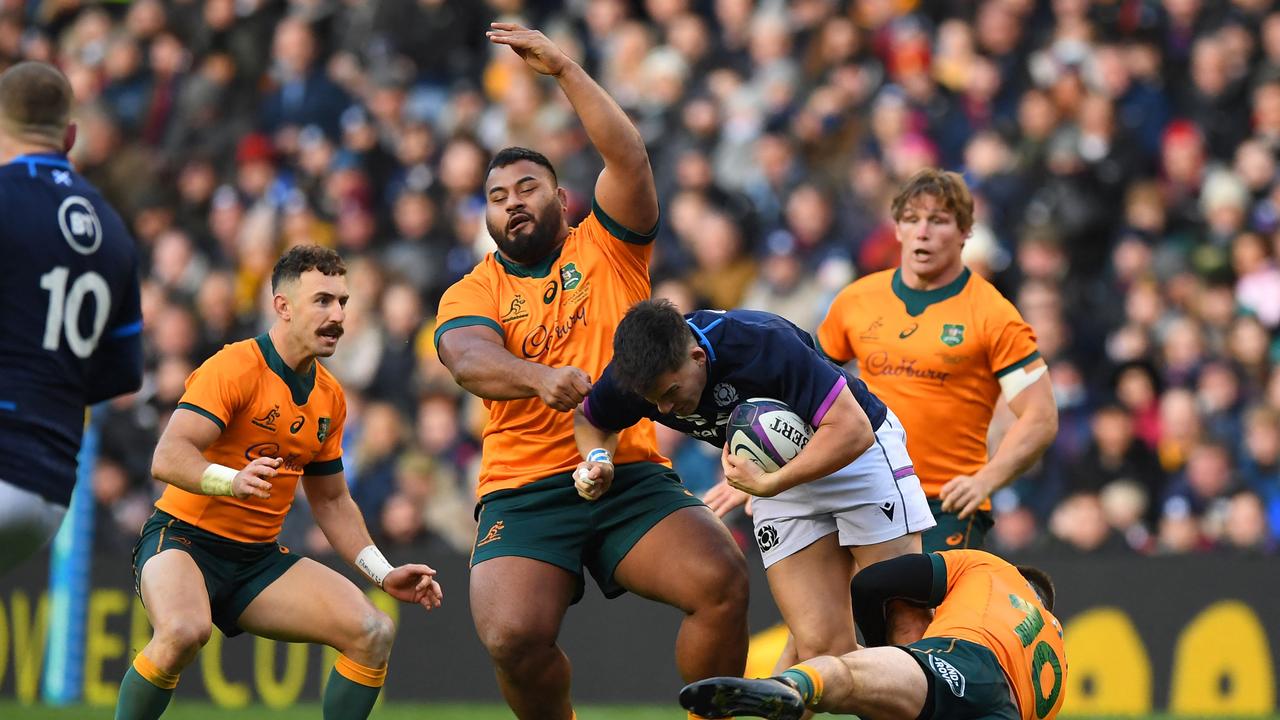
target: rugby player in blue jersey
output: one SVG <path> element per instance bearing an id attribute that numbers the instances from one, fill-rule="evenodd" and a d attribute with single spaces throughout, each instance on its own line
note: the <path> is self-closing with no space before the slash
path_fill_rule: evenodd
<path id="1" fill-rule="evenodd" d="M 720 515 L 754 495 L 753 516 L 756 537 L 774 598 L 795 639 L 800 657 L 853 651 L 856 646 L 849 587 L 855 568 L 921 550 L 920 532 L 935 524 L 906 450 L 904 433 L 894 414 L 859 381 L 823 357 L 806 332 L 777 315 L 749 310 L 701 311 L 683 315 L 667 300 L 649 300 L 634 305 L 619 324 L 614 337 L 614 358 L 576 412 L 575 436 L 584 461 L 577 471 L 579 494 L 592 502 L 608 492 L 613 469 L 608 459 L 619 432 L 645 417 L 723 449 L 728 420 L 736 405 L 753 397 L 783 401 L 814 431 L 811 440 L 792 460 L 775 472 L 766 473 L 754 463 L 724 451 L 722 458 L 727 483 L 712 489 L 705 500 Z M 923 618 L 907 619 L 918 610 L 904 608 L 901 620 L 923 625 Z"/>
<path id="2" fill-rule="evenodd" d="M 74 142 L 75 127 L 71 122 L 72 88 L 64 75 L 49 64 L 23 61 L 0 74 L 0 268 L 0 575 L 45 546 L 60 526 L 74 487 L 86 406 L 138 389 L 142 379 L 141 316 L 137 250 L 124 222 L 94 187 L 73 170 L 65 154 Z"/>

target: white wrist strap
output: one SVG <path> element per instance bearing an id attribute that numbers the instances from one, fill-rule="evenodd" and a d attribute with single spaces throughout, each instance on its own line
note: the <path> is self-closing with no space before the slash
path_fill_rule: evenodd
<path id="1" fill-rule="evenodd" d="M 381 587 L 386 576 L 393 570 L 392 566 L 376 546 L 371 544 L 360 551 L 356 558 L 356 565 L 364 574 Z"/>
<path id="2" fill-rule="evenodd" d="M 202 494 L 212 496 L 233 496 L 233 481 L 238 471 L 226 466 L 215 464 L 209 464 L 202 474 L 200 482 L 200 490 Z"/>
<path id="3" fill-rule="evenodd" d="M 601 448 L 596 448 L 589 451 L 586 457 L 587 462 L 607 463 L 612 464 L 611 455 L 608 450 Z"/>

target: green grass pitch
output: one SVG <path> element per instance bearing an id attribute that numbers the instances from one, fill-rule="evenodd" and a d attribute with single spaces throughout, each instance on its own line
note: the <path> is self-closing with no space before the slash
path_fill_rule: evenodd
<path id="1" fill-rule="evenodd" d="M 486 704 L 416 704 L 392 703 L 376 708 L 370 720 L 509 720 L 512 716 L 505 706 Z M 164 714 L 164 720 L 230 720 L 265 717 L 274 720 L 321 720 L 321 710 L 317 704 L 301 704 L 281 709 L 269 709 L 257 705 L 236 711 L 217 708 L 211 705 L 188 702 L 177 702 Z M 24 706 L 8 701 L 0 701 L 0 718 L 19 720 L 111 720 L 114 712 L 109 708 Z M 577 709 L 582 720 L 681 720 L 687 716 L 674 705 L 670 707 L 656 706 L 582 706 Z M 1127 716 L 1124 720 L 1186 720 L 1172 715 Z M 1256 716 L 1250 720 L 1269 720 Z M 1269 719 L 1280 720 L 1280 716 Z"/>

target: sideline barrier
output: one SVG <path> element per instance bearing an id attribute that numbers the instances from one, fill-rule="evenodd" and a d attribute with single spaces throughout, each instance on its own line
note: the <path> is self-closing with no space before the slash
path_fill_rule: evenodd
<path id="1" fill-rule="evenodd" d="M 1065 626 L 1069 669 L 1064 712 L 1075 716 L 1140 715 L 1159 710 L 1193 717 L 1272 714 L 1276 708 L 1275 648 L 1280 645 L 1280 559 L 1225 556 L 1019 559 L 1046 568 L 1057 582 L 1060 616 Z M 473 630 L 466 591 L 467 561 L 438 544 L 388 552 L 393 562 L 426 561 L 438 570 L 446 593 L 445 608 L 429 613 L 394 601 L 375 589 L 369 596 L 400 625 L 385 692 L 389 701 L 501 701 L 491 668 Z M 672 702 L 681 683 L 672 656 L 680 612 L 630 596 L 606 602 L 592 585 L 582 603 L 570 609 L 561 641 L 574 663 L 574 699 L 589 702 Z M 233 708 L 258 702 L 274 708 L 316 699 L 335 656 L 331 650 L 264 640 L 244 635 L 228 640 L 216 631 L 197 661 L 184 672 L 177 694 Z M 119 681 L 133 655 L 150 637 L 145 614 L 132 593 L 128 553 L 93 557 L 83 653 L 83 702 L 93 705 L 113 705 Z M 35 702 L 43 679 L 46 635 L 50 624 L 46 557 L 37 557 L 0 581 L 0 698 Z M 760 667 L 769 667 L 780 646 L 777 616 L 757 560 L 751 558 L 753 654 Z"/>

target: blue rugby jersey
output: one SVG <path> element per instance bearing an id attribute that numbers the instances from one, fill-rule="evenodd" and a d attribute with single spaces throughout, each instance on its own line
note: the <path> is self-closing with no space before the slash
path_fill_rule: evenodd
<path id="1" fill-rule="evenodd" d="M 752 310 L 698 311 L 684 317 L 708 357 L 707 380 L 694 415 L 660 414 L 655 405 L 634 394 L 625 391 L 614 381 L 611 362 L 584 401 L 583 409 L 590 423 L 606 431 L 620 431 L 646 417 L 720 448 L 726 440 L 725 428 L 734 407 L 749 398 L 766 397 L 782 401 L 814 428 L 818 425 L 842 389 L 847 385 L 875 429 L 879 429 L 886 416 L 886 407 L 862 382 L 821 355 L 809 334 L 780 316 Z"/>
<path id="2" fill-rule="evenodd" d="M 142 378 L 141 313 L 137 247 L 121 218 L 86 180 L 72 170 L 65 156 L 52 153 L 25 155 L 0 168 L 0 328 L 0 480 L 37 493 L 54 503 L 68 504 L 75 480 L 76 460 L 84 427 L 86 406 L 139 388 Z"/>

